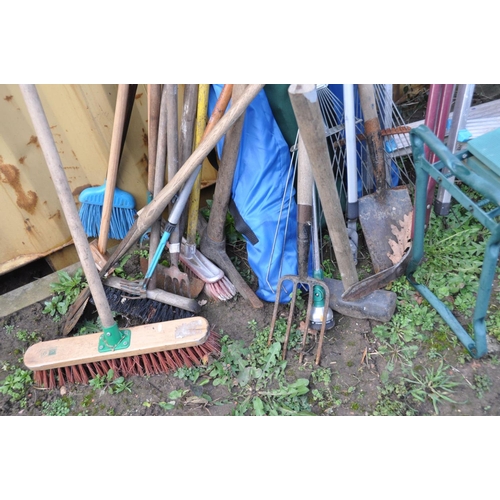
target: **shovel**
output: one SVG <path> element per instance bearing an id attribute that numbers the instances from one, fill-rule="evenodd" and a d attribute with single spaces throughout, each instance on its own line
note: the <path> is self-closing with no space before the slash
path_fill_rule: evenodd
<path id="1" fill-rule="evenodd" d="M 363 196 L 358 200 L 359 210 L 359 219 L 372 262 L 374 272 L 378 273 L 393 266 L 393 262 L 390 258 L 393 252 L 389 240 L 397 241 L 393 232 L 401 229 L 405 215 L 411 216 L 412 210 L 412 203 L 406 186 L 401 186 L 394 188 L 388 188 L 386 177 L 386 170 L 384 158 L 384 150 L 375 99 L 374 88 L 372 84 L 359 84 L 358 88 L 364 120 L 365 135 L 369 152 L 373 167 L 376 186 L 376 192 Z"/>

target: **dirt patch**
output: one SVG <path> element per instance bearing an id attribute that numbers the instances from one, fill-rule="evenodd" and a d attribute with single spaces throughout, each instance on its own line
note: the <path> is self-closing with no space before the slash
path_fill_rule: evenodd
<path id="1" fill-rule="evenodd" d="M 62 325 L 43 312 L 44 303 L 40 302 L 0 320 L 0 388 L 0 415 L 97 415 L 139 415 L 216 416 L 270 414 L 279 410 L 283 414 L 305 414 L 323 416 L 412 415 L 500 415 L 500 349 L 494 337 L 490 337 L 489 354 L 478 360 L 472 358 L 450 330 L 428 309 L 427 316 L 411 316 L 411 308 L 424 303 L 421 296 L 404 288 L 405 279 L 401 278 L 392 288 L 399 295 L 397 308 L 391 325 L 335 314 L 335 326 L 325 334 L 320 365 L 314 365 L 317 337 L 309 334 L 304 361 L 299 364 L 298 347 L 289 349 L 283 369 L 284 377 L 277 380 L 273 371 L 268 382 L 247 383 L 243 374 L 264 372 L 271 355 L 263 349 L 259 334 L 269 330 L 274 304 L 265 302 L 263 309 L 254 309 L 241 295 L 225 302 L 212 301 L 202 294 L 203 307 L 200 315 L 206 317 L 213 331 L 223 339 L 227 353 L 212 355 L 198 378 L 191 373 L 170 373 L 159 375 L 130 377 L 126 391 L 109 393 L 110 385 L 102 387 L 69 384 L 60 389 L 49 390 L 38 387 L 27 378 L 21 358 L 31 342 L 58 338 Z M 4 293 L 46 274 L 35 263 L 0 279 L 0 293 Z M 281 399 L 278 405 L 260 406 L 265 397 L 293 388 L 302 380 L 308 381 L 305 393 Z M 499 290 L 496 282 L 487 324 L 500 339 Z M 420 119 L 424 116 L 428 87 L 424 86 L 414 98 L 407 121 Z M 498 86 L 479 85 L 474 104 L 498 98 Z M 252 347 L 260 341 L 260 360 L 267 364 L 251 365 Z M 366 259 L 357 266 L 361 278 L 372 272 Z M 83 319 L 95 321 L 95 309 L 89 304 Z M 459 320 L 470 331 L 471 315 L 460 315 Z M 121 327 L 130 325 L 130 317 L 117 317 Z M 288 305 L 280 305 L 280 316 L 286 316 Z M 218 366 L 221 372 L 217 375 L 209 370 Z M 244 251 L 237 257 L 244 263 Z M 131 259 L 127 266 L 139 265 Z M 253 279 L 247 269 L 244 276 Z"/>
<path id="2" fill-rule="evenodd" d="M 314 335 L 310 335 L 303 363 L 298 363 L 298 347 L 287 353 L 286 379 L 290 384 L 299 379 L 309 380 L 308 392 L 304 400 L 308 404 L 307 414 L 328 416 L 405 415 L 436 415 L 431 387 L 421 401 L 409 397 L 408 391 L 415 386 L 403 380 L 410 378 L 396 351 L 383 350 L 385 345 L 373 331 L 382 324 L 375 321 L 352 318 L 335 313 L 335 326 L 325 334 L 320 366 L 314 364 L 317 343 Z M 178 377 L 172 372 L 161 375 L 129 377 L 130 389 L 112 395 L 104 388 L 70 384 L 61 389 L 46 390 L 31 384 L 23 399 L 17 400 L 7 393 L 0 395 L 0 415 L 133 415 L 228 416 L 236 413 L 242 401 L 252 391 L 238 387 L 238 382 L 215 385 L 214 379 L 206 376 L 195 381 Z M 438 372 L 441 361 L 446 368 L 445 378 L 453 382 L 453 392 L 441 392 L 436 397 L 439 415 L 500 415 L 500 363 L 495 353 L 474 361 L 451 335 L 443 341 L 444 348 L 435 357 L 431 356 L 433 348 L 422 344 L 413 360 L 412 373 L 430 380 L 429 373 Z M 22 354 L 33 340 L 28 334 L 36 333 L 36 338 L 42 340 L 54 339 L 60 335 L 61 323 L 54 322 L 49 315 L 43 313 L 44 303 L 40 302 L 0 320 L 0 385 L 18 368 L 23 368 Z M 200 300 L 206 301 L 201 313 L 209 322 L 213 331 L 233 342 L 239 341 L 248 348 L 256 339 L 256 331 L 268 331 L 275 304 L 265 303 L 263 308 L 255 309 L 239 295 L 228 301 L 212 301 L 202 294 Z M 85 314 L 88 319 L 95 318 L 95 309 L 89 304 Z M 288 314 L 288 305 L 282 304 L 279 311 L 282 316 Z M 244 414 L 253 415 L 255 411 L 249 406 Z M 217 360 L 217 356 L 211 356 L 208 367 Z M 130 318 L 119 317 L 119 322 L 130 322 Z M 173 402 L 172 394 L 181 395 Z M 497 345 L 492 340 L 492 350 Z M 443 387 L 435 386 L 437 392 Z"/>

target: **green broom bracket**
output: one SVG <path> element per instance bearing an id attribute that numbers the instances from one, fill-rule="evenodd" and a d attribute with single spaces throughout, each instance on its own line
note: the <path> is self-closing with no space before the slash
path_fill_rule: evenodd
<path id="1" fill-rule="evenodd" d="M 125 349 L 130 347 L 131 339 L 131 330 L 120 330 L 116 323 L 108 328 L 104 328 L 103 333 L 99 338 L 99 352 L 108 352 Z"/>

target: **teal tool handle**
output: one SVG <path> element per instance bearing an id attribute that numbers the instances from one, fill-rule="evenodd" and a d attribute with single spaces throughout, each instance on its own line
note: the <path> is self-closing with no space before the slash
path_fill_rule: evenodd
<path id="1" fill-rule="evenodd" d="M 166 228 L 158 245 L 152 260 L 149 266 L 145 276 L 142 287 L 145 291 L 157 266 L 163 251 L 171 235 L 177 226 L 190 194 L 195 181 L 201 169 L 201 165 L 199 165 L 191 175 L 191 177 L 186 182 L 173 206 Z"/>

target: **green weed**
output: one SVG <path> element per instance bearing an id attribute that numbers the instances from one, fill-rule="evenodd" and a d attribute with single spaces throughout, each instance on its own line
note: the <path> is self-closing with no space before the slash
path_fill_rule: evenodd
<path id="1" fill-rule="evenodd" d="M 397 383 L 387 383 L 381 388 L 379 388 L 379 393 L 376 405 L 372 415 L 375 416 L 414 416 L 417 412 L 408 404 L 408 390 L 402 379 Z"/>
<path id="2" fill-rule="evenodd" d="M 93 333 L 102 332 L 103 331 L 103 327 L 99 317 L 97 317 L 95 321 L 90 320 L 86 319 L 79 325 L 77 332 L 74 336 L 84 335 Z"/>
<path id="3" fill-rule="evenodd" d="M 62 397 L 50 402 L 46 401 L 42 401 L 42 413 L 46 416 L 66 416 L 70 413 L 73 402 L 70 398 Z"/>
<path id="4" fill-rule="evenodd" d="M 24 408 L 27 403 L 28 392 L 33 384 L 32 372 L 20 368 L 16 368 L 13 373 L 9 374 L 4 380 L 0 386 L 0 392 L 9 396 L 15 401 L 20 403 L 20 406 Z"/>
<path id="5" fill-rule="evenodd" d="M 95 389 L 99 389 L 104 391 L 108 391 L 109 394 L 117 394 L 126 391 L 131 393 L 132 381 L 126 381 L 124 377 L 115 377 L 114 371 L 111 368 L 106 375 L 97 375 L 89 381 L 89 385 Z"/>
<path id="6" fill-rule="evenodd" d="M 492 384 L 490 377 L 486 374 L 483 375 L 479 374 L 474 374 L 473 385 L 477 393 L 478 398 L 482 398 L 486 392 L 490 391 Z"/>
<path id="7" fill-rule="evenodd" d="M 13 331 L 15 327 L 14 325 L 5 325 L 4 328 L 8 336 L 9 335 L 13 332 Z"/>
<path id="8" fill-rule="evenodd" d="M 79 268 L 72 277 L 65 271 L 58 271 L 59 282 L 51 283 L 50 286 L 54 294 L 50 301 L 44 301 L 45 306 L 42 312 L 53 317 L 55 321 L 59 321 L 61 316 L 65 315 L 68 310 L 70 305 L 76 300 L 82 289 L 86 287 L 87 285 L 81 268 Z"/>
<path id="9" fill-rule="evenodd" d="M 19 341 L 27 343 L 29 345 L 39 342 L 41 340 L 41 336 L 37 332 L 33 332 L 29 333 L 27 330 L 21 330 L 16 333 L 16 337 Z"/>
<path id="10" fill-rule="evenodd" d="M 403 381 L 407 383 L 409 387 L 409 394 L 417 401 L 422 403 L 430 400 L 437 416 L 440 413 L 438 407 L 439 403 L 446 402 L 458 404 L 450 397 L 458 383 L 454 382 L 446 372 L 448 368 L 444 364 L 442 360 L 438 367 L 423 367 L 422 374 L 415 369 L 409 370 L 409 377 L 403 377 Z"/>

